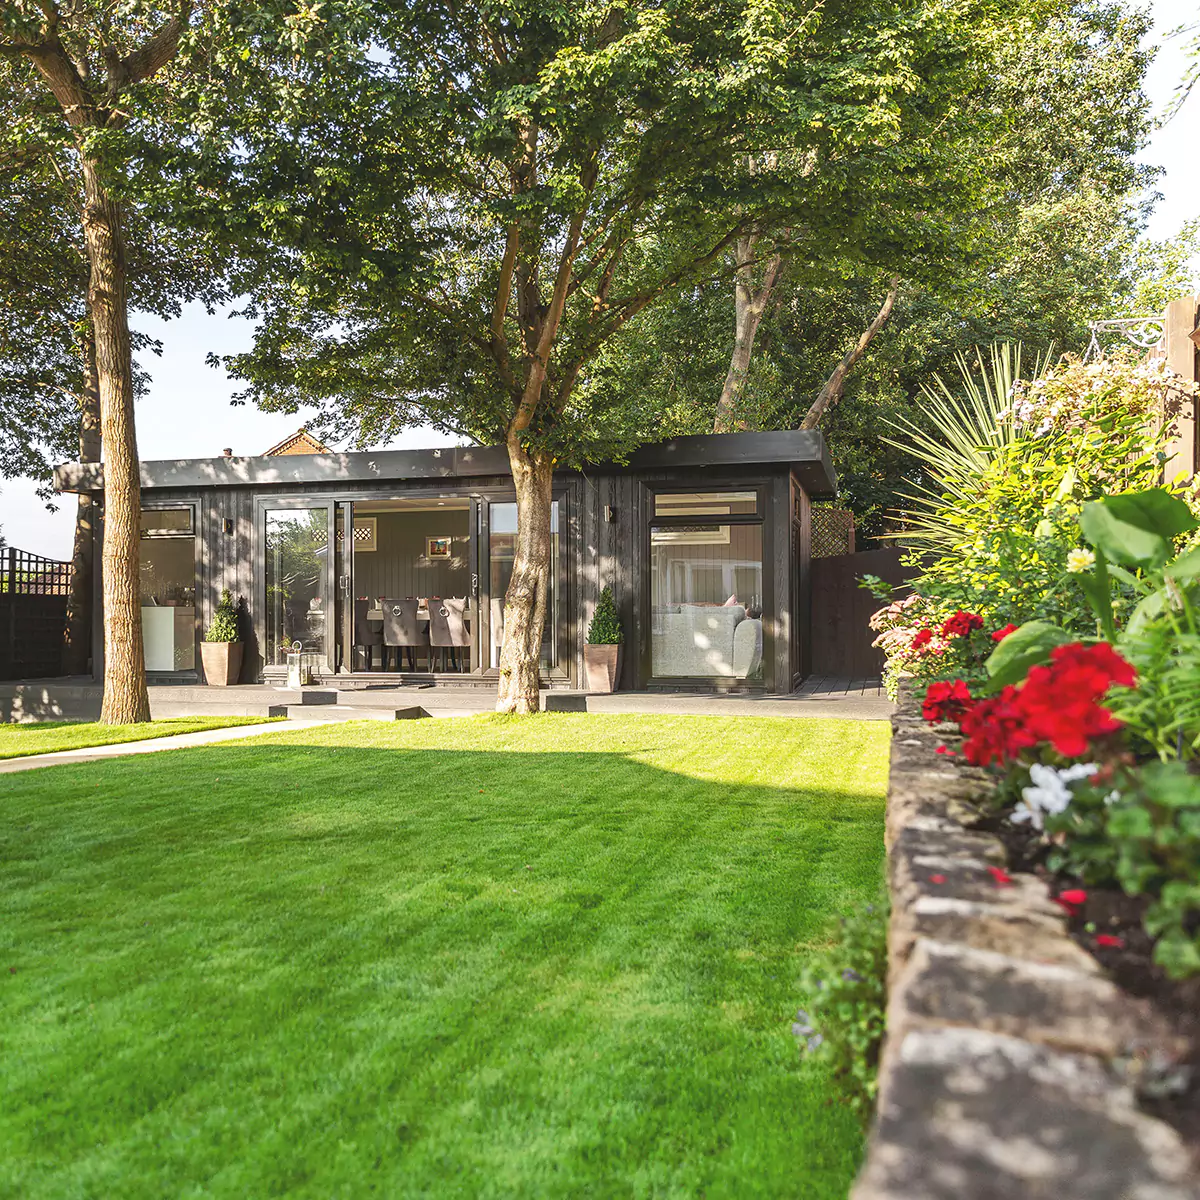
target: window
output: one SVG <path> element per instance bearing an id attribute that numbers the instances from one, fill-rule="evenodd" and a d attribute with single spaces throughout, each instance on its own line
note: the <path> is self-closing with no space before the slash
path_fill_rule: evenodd
<path id="1" fill-rule="evenodd" d="M 656 518 L 695 515 L 727 515 L 752 516 L 757 514 L 757 493 L 751 490 L 743 491 L 701 493 L 657 493 L 654 498 L 654 514 Z"/>
<path id="2" fill-rule="evenodd" d="M 650 535 L 651 563 L 651 643 L 652 675 L 659 677 L 724 678 L 754 681 L 763 679 L 763 532 L 755 491 L 656 494 Z"/>
<path id="3" fill-rule="evenodd" d="M 489 533 L 488 553 L 491 639 L 490 664 L 492 668 L 498 667 L 503 639 L 504 599 L 511 578 L 515 556 L 517 525 L 517 503 L 489 503 L 488 525 Z M 551 507 L 551 571 L 541 656 L 541 666 L 548 671 L 558 660 L 558 626 L 560 594 L 559 567 L 559 501 L 553 501 Z"/>
<path id="4" fill-rule="evenodd" d="M 324 654 L 327 621 L 333 620 L 329 614 L 330 600 L 326 593 L 329 512 L 326 505 L 307 509 L 272 509 L 265 513 L 265 636 L 264 659 L 268 665 L 286 665 L 286 653 L 298 643 L 304 652 Z"/>
<path id="5" fill-rule="evenodd" d="M 195 590 L 195 537 L 192 508 L 188 506 L 169 509 L 145 509 L 141 510 L 139 570 L 145 668 L 149 671 L 182 671 L 195 669 L 196 617 Z"/>

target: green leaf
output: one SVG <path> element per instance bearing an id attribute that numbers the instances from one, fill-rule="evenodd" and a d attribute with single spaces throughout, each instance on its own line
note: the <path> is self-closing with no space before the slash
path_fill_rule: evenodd
<path id="1" fill-rule="evenodd" d="M 1172 562 L 1165 567 L 1163 575 L 1176 580 L 1192 580 L 1200 578 L 1200 545 L 1181 554 Z"/>
<path id="2" fill-rule="evenodd" d="M 1161 567 L 1166 561 L 1171 551 L 1171 539 L 1198 526 L 1187 504 L 1164 489 L 1158 488 L 1106 497 L 1085 505 L 1080 516 L 1080 527 L 1087 540 L 1112 561 L 1129 566 L 1146 568 Z"/>
<path id="3" fill-rule="evenodd" d="M 1042 620 L 1027 623 L 1001 641 L 988 658 L 985 665 L 992 685 L 999 688 L 1021 681 L 1033 666 L 1048 662 L 1054 649 L 1071 641 L 1073 637 L 1058 627 Z"/>

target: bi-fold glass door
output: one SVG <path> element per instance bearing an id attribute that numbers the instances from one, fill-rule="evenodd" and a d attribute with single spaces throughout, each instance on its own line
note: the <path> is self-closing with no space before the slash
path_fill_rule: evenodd
<path id="1" fill-rule="evenodd" d="M 337 670 L 347 673 L 376 673 L 413 669 L 421 673 L 449 670 L 463 673 L 480 671 L 484 630 L 479 611 L 478 501 L 470 496 L 447 494 L 439 496 L 368 499 L 336 503 L 336 544 L 335 559 L 338 605 Z M 465 600 L 465 622 L 468 646 L 445 647 L 422 644 L 411 648 L 379 645 L 384 608 L 402 601 L 417 601 L 419 622 L 428 628 L 446 599 Z"/>

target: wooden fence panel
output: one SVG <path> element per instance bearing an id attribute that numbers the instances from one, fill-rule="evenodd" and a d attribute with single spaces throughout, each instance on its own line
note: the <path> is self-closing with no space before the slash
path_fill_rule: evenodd
<path id="1" fill-rule="evenodd" d="M 870 645 L 877 635 L 868 626 L 869 617 L 882 606 L 880 601 L 857 583 L 863 575 L 874 574 L 894 585 L 903 583 L 906 573 L 900 562 L 903 551 L 890 548 L 813 559 L 811 565 L 812 595 L 812 675 L 858 679 L 879 676 L 883 666 L 883 653 Z"/>
<path id="2" fill-rule="evenodd" d="M 0 551 L 0 680 L 55 677 L 62 675 L 67 610 L 71 581 L 72 564 L 48 559 L 11 547 Z"/>

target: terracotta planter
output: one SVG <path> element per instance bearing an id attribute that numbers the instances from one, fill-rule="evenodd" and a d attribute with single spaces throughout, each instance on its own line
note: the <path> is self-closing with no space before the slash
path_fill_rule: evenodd
<path id="1" fill-rule="evenodd" d="M 587 644 L 585 648 L 586 687 L 589 692 L 610 693 L 615 691 L 620 675 L 622 645 L 618 644 Z"/>
<path id="2" fill-rule="evenodd" d="M 201 654 L 206 682 L 210 686 L 228 686 L 238 682 L 243 659 L 243 642 L 223 643 L 201 642 Z"/>

